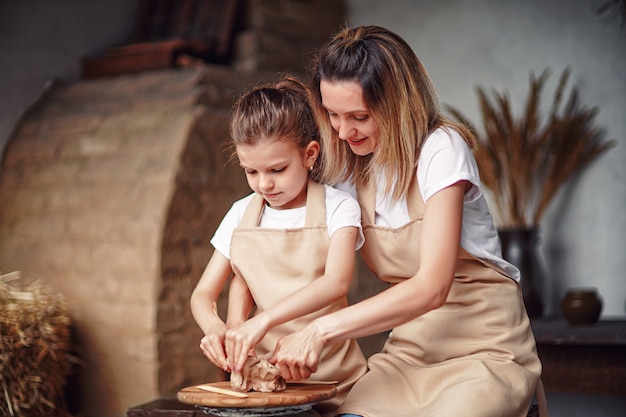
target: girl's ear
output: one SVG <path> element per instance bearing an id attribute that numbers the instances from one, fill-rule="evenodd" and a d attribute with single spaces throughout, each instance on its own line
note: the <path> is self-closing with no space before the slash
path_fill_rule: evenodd
<path id="1" fill-rule="evenodd" d="M 319 155 L 320 150 L 320 146 L 319 142 L 315 141 L 311 141 L 305 149 L 305 164 L 307 168 L 312 167 L 315 163 Z"/>

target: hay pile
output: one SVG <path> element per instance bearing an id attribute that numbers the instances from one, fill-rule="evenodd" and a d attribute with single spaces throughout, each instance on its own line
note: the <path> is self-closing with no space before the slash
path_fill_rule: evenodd
<path id="1" fill-rule="evenodd" d="M 50 416 L 69 416 L 66 405 L 64 391 L 66 379 L 70 372 L 73 358 L 70 352 L 70 320 L 63 299 L 58 295 L 52 294 L 49 288 L 35 284 L 22 288 L 17 286 L 19 273 L 0 275 L 0 416 L 15 417 Z"/>

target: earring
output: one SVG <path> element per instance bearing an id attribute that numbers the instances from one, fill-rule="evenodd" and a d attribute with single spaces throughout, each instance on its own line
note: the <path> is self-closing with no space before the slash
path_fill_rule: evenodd
<path id="1" fill-rule="evenodd" d="M 314 167 L 313 166 L 312 164 L 310 167 L 309 165 L 309 170 L 312 171 Z"/>

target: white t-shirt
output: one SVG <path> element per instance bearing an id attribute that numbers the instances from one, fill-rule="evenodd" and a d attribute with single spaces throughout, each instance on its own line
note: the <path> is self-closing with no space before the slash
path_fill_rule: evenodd
<path id="1" fill-rule="evenodd" d="M 359 231 L 355 251 L 363 245 L 364 239 L 361 226 L 361 214 L 360 207 L 355 198 L 348 193 L 329 186 L 325 186 L 325 197 L 326 217 L 329 236 L 343 227 L 357 227 Z M 234 202 L 213 235 L 211 242 L 215 249 L 228 259 L 230 259 L 229 252 L 232 235 L 234 230 L 239 224 L 254 193 Z M 264 228 L 287 229 L 304 227 L 306 211 L 306 207 L 281 210 L 265 206 L 262 215 L 259 226 Z"/>
<path id="2" fill-rule="evenodd" d="M 439 128 L 429 136 L 422 148 L 418 162 L 417 176 L 422 198 L 425 202 L 437 192 L 461 180 L 466 180 L 472 184 L 471 189 L 465 193 L 464 199 L 461 238 L 460 244 L 467 251 L 478 258 L 487 260 L 501 267 L 517 282 L 520 278 L 520 272 L 516 267 L 502 258 L 499 238 L 482 191 L 477 164 L 470 148 L 460 135 L 456 131 Z M 395 203 L 384 195 L 382 184 L 377 187 L 375 218 L 376 224 L 394 228 L 400 227 L 410 221 L 405 197 Z M 355 195 L 354 187 L 342 184 L 337 186 Z"/>

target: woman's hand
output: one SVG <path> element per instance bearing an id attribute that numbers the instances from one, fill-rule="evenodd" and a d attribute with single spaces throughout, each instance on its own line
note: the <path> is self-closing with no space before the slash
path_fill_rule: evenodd
<path id="1" fill-rule="evenodd" d="M 217 327 L 215 330 L 205 335 L 201 340 L 200 347 L 203 353 L 212 363 L 226 372 L 231 372 L 227 362 L 227 358 L 224 347 L 224 341 L 226 333 L 226 326 L 222 325 Z"/>
<path id="2" fill-rule="evenodd" d="M 301 330 L 278 340 L 272 356 L 269 360 L 269 362 L 278 366 L 281 372 L 282 377 L 286 380 L 294 380 L 307 379 L 317 370 L 321 354 L 325 344 L 322 338 L 318 336 L 314 326 L 310 325 Z"/>
<path id="3" fill-rule="evenodd" d="M 237 326 L 228 330 L 226 334 L 224 345 L 229 366 L 234 372 L 240 372 L 244 365 L 247 357 L 255 355 L 254 350 L 255 346 L 263 339 L 268 329 L 267 325 L 262 323 L 263 319 L 260 315 L 252 318 Z"/>

